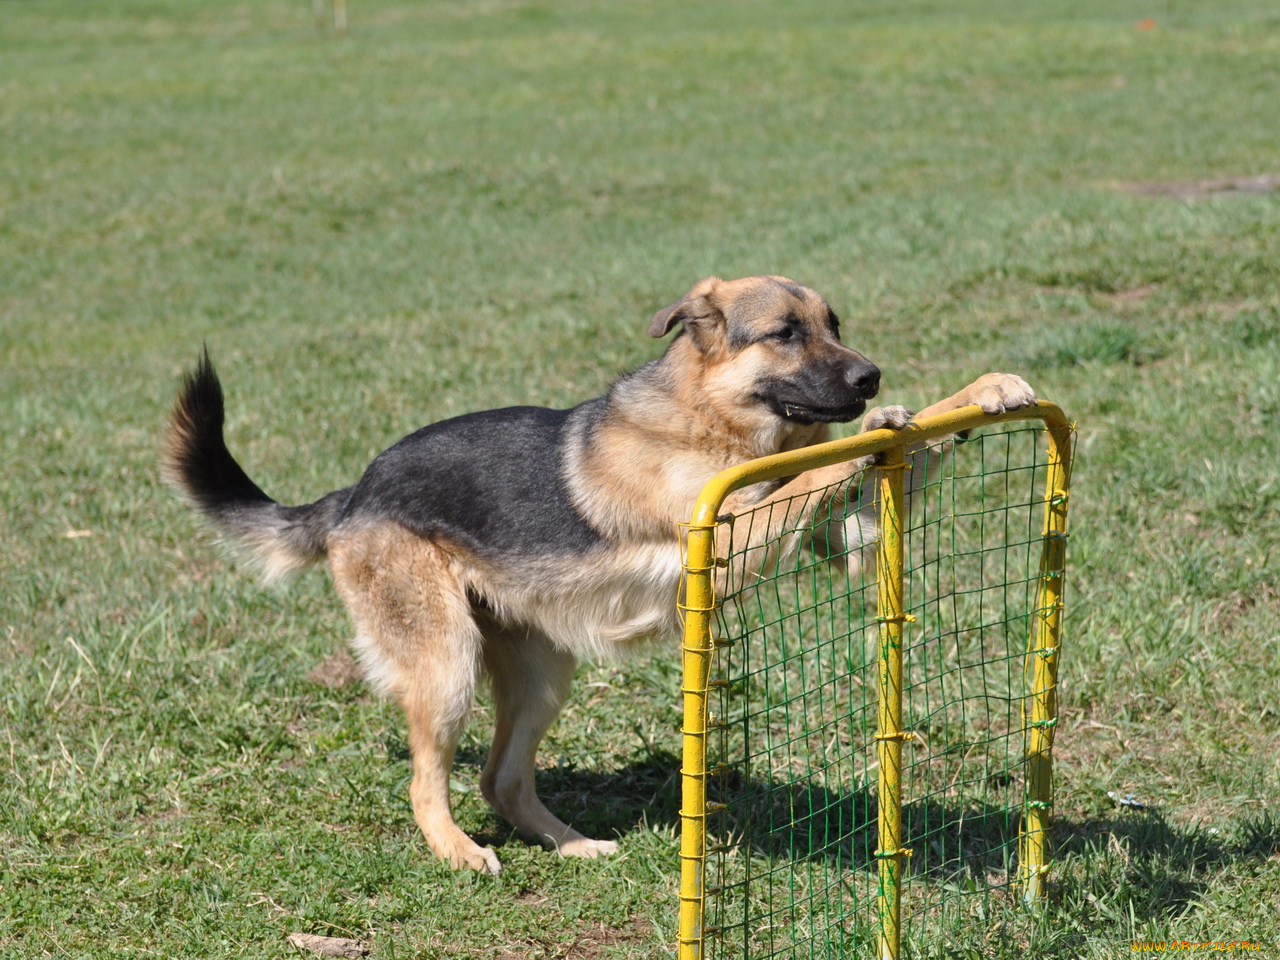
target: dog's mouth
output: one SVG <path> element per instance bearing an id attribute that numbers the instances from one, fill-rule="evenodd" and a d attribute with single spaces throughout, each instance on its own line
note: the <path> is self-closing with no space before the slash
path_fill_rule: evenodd
<path id="1" fill-rule="evenodd" d="M 880 384 L 880 371 L 864 359 L 854 364 L 841 358 L 839 363 L 815 364 L 795 376 L 757 382 L 756 397 L 777 416 L 790 423 L 803 425 L 851 421 L 863 413 L 869 399 L 877 394 Z"/>
<path id="2" fill-rule="evenodd" d="M 805 425 L 821 422 L 848 422 L 862 414 L 866 407 L 866 401 L 860 398 L 840 406 L 819 406 L 771 397 L 768 402 L 774 413 L 789 422 Z"/>

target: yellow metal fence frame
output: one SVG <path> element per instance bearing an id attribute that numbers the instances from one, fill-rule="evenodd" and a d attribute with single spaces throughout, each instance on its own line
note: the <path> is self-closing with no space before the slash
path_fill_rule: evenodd
<path id="1" fill-rule="evenodd" d="M 1030 710 L 1024 717 L 1028 789 L 1020 830 L 1019 885 L 1024 900 L 1034 903 L 1044 898 L 1049 859 L 1049 827 L 1052 804 L 1052 746 L 1056 720 L 1056 692 L 1073 428 L 1057 405 L 1043 401 L 1022 410 L 990 416 L 974 405 L 914 422 L 899 430 L 882 429 L 756 460 L 719 473 L 704 486 L 685 531 L 684 582 L 680 606 L 683 622 L 683 743 L 681 777 L 680 903 L 677 940 L 679 960 L 703 960 L 705 949 L 707 816 L 718 808 L 707 800 L 707 739 L 710 727 L 709 690 L 717 640 L 713 636 L 716 569 L 726 561 L 716 556 L 716 531 L 724 498 L 742 487 L 872 455 L 879 475 L 877 564 L 879 647 L 877 733 L 879 810 L 877 858 L 879 876 L 877 901 L 879 955 L 887 960 L 899 957 L 903 860 L 911 853 L 901 845 L 901 748 L 913 734 L 902 730 L 902 630 L 906 615 L 903 602 L 903 527 L 906 460 L 909 448 L 947 435 L 1000 423 L 1041 419 L 1049 438 L 1046 478 L 1046 505 L 1036 607 L 1026 653 L 1031 662 Z"/>

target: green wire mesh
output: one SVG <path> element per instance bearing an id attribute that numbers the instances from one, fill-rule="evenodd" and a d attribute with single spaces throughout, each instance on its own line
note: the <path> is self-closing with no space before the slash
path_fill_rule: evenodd
<path id="1" fill-rule="evenodd" d="M 744 512 L 732 518 L 727 587 L 718 605 L 709 744 L 706 957 L 842 958 L 874 955 L 876 946 L 876 695 L 878 632 L 876 607 L 874 469 L 849 481 L 845 507 L 819 514 L 812 530 L 785 532 L 774 546 L 783 559 L 762 575 L 759 551 L 747 556 L 743 548 L 785 502 Z M 1035 611 L 1045 509 L 1046 451 L 1040 424 L 1013 423 L 911 454 L 905 521 L 903 728 L 911 734 L 902 752 L 903 844 L 913 852 L 904 862 L 903 943 L 913 956 L 946 951 L 965 939 L 980 945 L 993 923 L 1014 909 L 1020 813 L 1027 798 L 1023 759 L 1028 683 L 1026 645 Z"/>

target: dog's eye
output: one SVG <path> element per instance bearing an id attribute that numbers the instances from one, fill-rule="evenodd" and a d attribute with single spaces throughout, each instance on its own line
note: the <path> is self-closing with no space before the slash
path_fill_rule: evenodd
<path id="1" fill-rule="evenodd" d="M 771 334 L 771 338 L 784 341 L 792 339 L 794 335 L 794 331 L 792 327 L 788 326 L 779 329 Z"/>

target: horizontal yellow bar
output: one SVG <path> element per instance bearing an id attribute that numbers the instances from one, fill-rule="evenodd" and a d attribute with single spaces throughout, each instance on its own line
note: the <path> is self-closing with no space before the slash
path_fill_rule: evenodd
<path id="1" fill-rule="evenodd" d="M 732 492 L 745 486 L 792 475 L 820 467 L 880 453 L 891 447 L 910 446 L 936 438 L 993 424 L 1021 420 L 1042 420 L 1051 430 L 1068 424 L 1062 409 L 1052 402 L 1042 401 L 1020 410 L 1002 414 L 985 414 L 977 404 L 911 422 L 899 430 L 885 428 L 757 459 L 719 473 L 706 484 L 699 495 L 691 522 L 699 526 L 715 526 L 723 500 Z"/>

